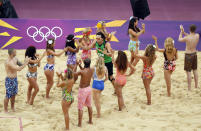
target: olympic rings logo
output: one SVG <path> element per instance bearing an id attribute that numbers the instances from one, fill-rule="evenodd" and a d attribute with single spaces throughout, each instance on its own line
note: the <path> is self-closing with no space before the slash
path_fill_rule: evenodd
<path id="1" fill-rule="evenodd" d="M 51 29 L 51 30 L 46 26 L 44 26 L 40 27 L 39 31 L 38 28 L 34 26 L 30 26 L 27 30 L 27 35 L 32 38 L 33 38 L 34 41 L 38 43 L 42 42 L 44 39 L 47 41 L 49 36 L 50 36 L 50 35 L 54 37 L 55 40 L 60 37 L 62 36 L 63 32 L 61 28 L 56 26 Z M 30 34 L 30 29 L 34 29 L 36 31 L 32 34 Z M 57 34 L 54 32 L 56 29 L 60 31 L 60 34 Z M 36 38 L 38 35 L 42 38 L 39 40 L 36 39 Z M 45 33 L 42 31 L 46 30 L 47 32 Z"/>

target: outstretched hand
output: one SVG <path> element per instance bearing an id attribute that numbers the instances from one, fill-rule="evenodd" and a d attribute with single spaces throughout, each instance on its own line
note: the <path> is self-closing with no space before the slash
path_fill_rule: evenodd
<path id="1" fill-rule="evenodd" d="M 180 29 L 183 34 L 184 30 L 183 25 L 180 25 Z"/>
<path id="2" fill-rule="evenodd" d="M 145 25 L 146 24 L 142 23 L 142 28 L 144 34 L 145 32 Z"/>
<path id="3" fill-rule="evenodd" d="M 145 29 L 145 25 L 146 24 L 142 23 L 142 28 Z"/>
<path id="4" fill-rule="evenodd" d="M 116 31 L 111 32 L 111 35 L 115 35 L 116 33 Z"/>
<path id="5" fill-rule="evenodd" d="M 60 77 L 62 73 L 60 70 L 56 72 L 57 76 Z"/>
<path id="6" fill-rule="evenodd" d="M 39 54 L 35 54 L 35 55 L 38 59 L 40 55 Z"/>
<path id="7" fill-rule="evenodd" d="M 152 39 L 156 41 L 157 41 L 157 37 L 153 35 L 152 34 Z"/>
<path id="8" fill-rule="evenodd" d="M 77 59 L 76 62 L 77 65 L 81 65 L 82 62 L 81 59 Z"/>

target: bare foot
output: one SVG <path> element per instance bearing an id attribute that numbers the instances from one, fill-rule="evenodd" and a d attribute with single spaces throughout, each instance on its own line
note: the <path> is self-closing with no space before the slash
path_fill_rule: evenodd
<path id="1" fill-rule="evenodd" d="M 49 99 L 51 97 L 47 96 L 46 95 L 46 99 Z"/>
<path id="2" fill-rule="evenodd" d="M 122 107 L 122 111 L 124 111 L 128 112 L 128 111 L 125 105 Z"/>
<path id="3" fill-rule="evenodd" d="M 92 120 L 91 122 L 88 122 L 88 124 L 93 124 Z"/>
<path id="4" fill-rule="evenodd" d="M 8 110 L 4 110 L 5 113 L 8 113 Z"/>
<path id="5" fill-rule="evenodd" d="M 147 105 L 151 105 L 151 102 L 147 102 Z"/>
<path id="6" fill-rule="evenodd" d="M 30 101 L 29 104 L 32 105 L 33 105 L 33 101 Z"/>
<path id="7" fill-rule="evenodd" d="M 116 92 L 115 92 L 111 95 L 117 96 Z"/>
<path id="8" fill-rule="evenodd" d="M 100 118 L 102 116 L 99 114 L 97 114 L 97 118 Z"/>
<path id="9" fill-rule="evenodd" d="M 15 110 L 16 109 L 12 108 L 12 111 L 15 112 Z"/>

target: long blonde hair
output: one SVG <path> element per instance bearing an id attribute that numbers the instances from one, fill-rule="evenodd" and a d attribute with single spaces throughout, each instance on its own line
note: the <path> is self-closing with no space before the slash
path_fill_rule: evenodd
<path id="1" fill-rule="evenodd" d="M 103 75 L 103 74 L 105 70 L 104 71 L 105 67 L 104 60 L 102 57 L 98 57 L 98 58 L 96 62 L 96 66 L 95 64 L 97 75 Z"/>
<path id="2" fill-rule="evenodd" d="M 168 53 L 172 53 L 174 48 L 174 42 L 173 38 L 169 37 L 167 38 L 166 39 L 164 45 L 164 46 Z"/>
<path id="3" fill-rule="evenodd" d="M 145 52 L 144 56 L 148 57 L 150 63 L 148 64 L 152 65 L 154 63 L 155 57 L 155 48 L 152 44 L 148 44 L 145 50 Z"/>

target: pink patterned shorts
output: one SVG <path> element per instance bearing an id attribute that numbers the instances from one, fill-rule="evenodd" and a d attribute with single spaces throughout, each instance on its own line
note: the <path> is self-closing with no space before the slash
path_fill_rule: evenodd
<path id="1" fill-rule="evenodd" d="M 78 109 L 81 110 L 83 109 L 83 106 L 91 107 L 91 87 L 89 86 L 85 88 L 79 88 L 78 95 Z"/>

